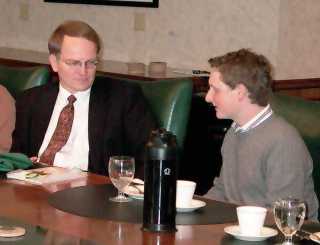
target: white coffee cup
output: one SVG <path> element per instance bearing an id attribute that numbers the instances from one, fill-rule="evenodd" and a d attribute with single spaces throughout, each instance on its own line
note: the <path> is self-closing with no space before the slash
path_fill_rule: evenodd
<path id="1" fill-rule="evenodd" d="M 261 235 L 261 233 L 264 223 L 267 211 L 267 209 L 262 207 L 252 206 L 239 206 L 241 207 L 237 207 L 237 215 L 241 234 L 247 236 L 257 236 Z"/>
<path id="2" fill-rule="evenodd" d="M 195 190 L 196 187 L 196 183 L 192 181 L 179 180 L 177 181 L 176 200 L 176 207 L 183 208 L 187 208 L 191 206 L 191 204 Z"/>

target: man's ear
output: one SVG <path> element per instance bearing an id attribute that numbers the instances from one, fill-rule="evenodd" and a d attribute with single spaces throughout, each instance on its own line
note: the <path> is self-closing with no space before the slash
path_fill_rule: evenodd
<path id="1" fill-rule="evenodd" d="M 246 87 L 241 83 L 240 83 L 235 87 L 239 100 L 247 99 L 249 97 L 249 93 Z"/>
<path id="2" fill-rule="evenodd" d="M 58 71 L 58 63 L 57 56 L 53 54 L 50 54 L 49 57 L 49 62 L 51 66 L 53 71 L 56 72 Z"/>

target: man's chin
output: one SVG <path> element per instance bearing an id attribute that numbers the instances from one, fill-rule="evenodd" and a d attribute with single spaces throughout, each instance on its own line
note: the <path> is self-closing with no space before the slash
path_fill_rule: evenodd
<path id="1" fill-rule="evenodd" d="M 218 111 L 216 111 L 216 117 L 219 119 L 226 119 L 225 115 L 221 113 Z"/>
<path id="2" fill-rule="evenodd" d="M 74 89 L 75 89 L 79 92 L 84 91 L 88 89 L 92 86 L 93 82 L 87 81 L 82 81 L 78 82 L 76 85 L 75 83 Z"/>

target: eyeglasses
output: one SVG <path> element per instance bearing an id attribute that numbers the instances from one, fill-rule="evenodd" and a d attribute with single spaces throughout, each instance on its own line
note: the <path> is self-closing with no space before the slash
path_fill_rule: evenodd
<path id="1" fill-rule="evenodd" d="M 79 69 L 84 65 L 85 68 L 91 70 L 91 69 L 95 69 L 98 63 L 99 62 L 95 59 L 93 60 L 88 60 L 84 62 L 77 60 L 68 59 L 66 60 L 61 60 L 62 62 L 72 69 Z"/>

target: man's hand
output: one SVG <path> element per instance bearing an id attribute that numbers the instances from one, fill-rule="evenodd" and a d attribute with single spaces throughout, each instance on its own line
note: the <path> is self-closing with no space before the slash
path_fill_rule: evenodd
<path id="1" fill-rule="evenodd" d="M 30 160 L 34 163 L 38 162 L 39 158 L 36 156 L 32 156 L 34 157 L 30 157 Z"/>

